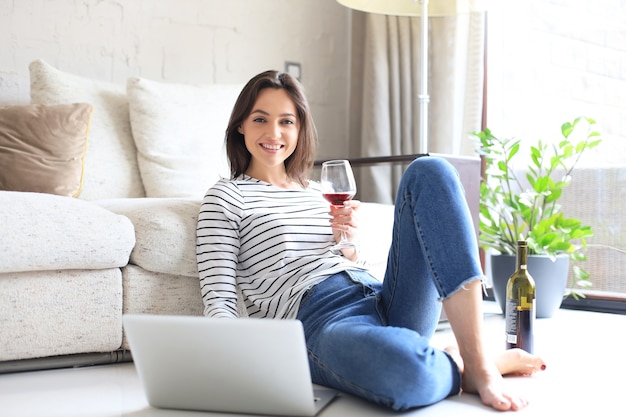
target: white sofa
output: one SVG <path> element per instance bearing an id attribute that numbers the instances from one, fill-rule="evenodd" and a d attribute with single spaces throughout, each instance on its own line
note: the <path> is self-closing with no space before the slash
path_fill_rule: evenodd
<path id="1" fill-rule="evenodd" d="M 127 313 L 202 315 L 202 308 L 195 254 L 195 228 L 200 202 L 207 188 L 227 171 L 223 149 L 223 137 L 229 114 L 242 85 L 189 86 L 163 83 L 132 77 L 125 86 L 93 80 L 64 72 L 38 59 L 30 65 L 32 104 L 88 103 L 93 106 L 83 167 L 79 172 L 82 189 L 77 197 L 25 190 L 0 192 L 0 372 L 129 360 L 128 347 L 123 335 L 122 314 Z M 392 206 L 365 204 L 362 215 L 368 239 L 361 243 L 379 277 L 384 269 L 391 226 Z"/>

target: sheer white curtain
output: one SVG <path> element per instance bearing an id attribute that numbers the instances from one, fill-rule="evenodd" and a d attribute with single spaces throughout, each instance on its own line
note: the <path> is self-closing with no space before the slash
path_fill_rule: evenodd
<path id="1" fill-rule="evenodd" d="M 350 148 L 360 156 L 385 156 L 417 153 L 419 149 L 420 22 L 420 18 L 399 17 L 353 12 L 353 76 L 357 81 L 353 84 L 352 110 L 361 116 L 351 118 L 351 131 L 358 141 Z M 483 100 L 485 16 L 482 12 L 442 17 L 430 17 L 429 22 L 429 107 L 428 152 L 460 155 L 475 155 L 473 142 L 469 138 L 469 132 L 481 130 Z M 403 167 L 380 165 L 359 171 L 359 199 L 392 204 Z"/>

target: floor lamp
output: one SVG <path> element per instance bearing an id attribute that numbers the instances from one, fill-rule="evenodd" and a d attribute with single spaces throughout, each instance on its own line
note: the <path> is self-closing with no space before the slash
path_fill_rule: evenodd
<path id="1" fill-rule="evenodd" d="M 421 78 L 420 91 L 418 97 L 420 105 L 420 127 L 419 132 L 420 148 L 420 154 L 428 154 L 428 105 L 430 98 L 428 92 L 428 16 L 442 16 L 466 13 L 477 10 L 484 10 L 484 7 L 480 7 L 481 0 L 434 0 L 429 4 L 429 0 L 336 0 L 341 4 L 349 8 L 366 12 L 396 16 L 422 16 L 421 23 L 421 46 L 420 69 Z"/>

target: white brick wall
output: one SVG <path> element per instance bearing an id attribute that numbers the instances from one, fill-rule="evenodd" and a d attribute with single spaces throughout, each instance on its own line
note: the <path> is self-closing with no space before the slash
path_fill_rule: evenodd
<path id="1" fill-rule="evenodd" d="M 0 0 L 0 104 L 29 102 L 28 63 L 40 57 L 60 69 L 80 75 L 124 84 L 128 76 L 139 76 L 162 81 L 196 84 L 244 82 L 258 72 L 268 69 L 284 69 L 285 60 L 302 63 L 302 80 L 308 91 L 320 138 L 320 157 L 346 155 L 348 151 L 347 129 L 349 44 L 348 33 L 348 11 L 333 0 Z"/>

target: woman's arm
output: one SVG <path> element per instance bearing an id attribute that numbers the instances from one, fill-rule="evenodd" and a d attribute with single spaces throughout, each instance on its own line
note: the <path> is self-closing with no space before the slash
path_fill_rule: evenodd
<path id="1" fill-rule="evenodd" d="M 204 315 L 211 317 L 227 317 L 234 318 L 238 317 L 236 282 L 236 275 L 240 243 L 239 238 L 239 222 L 242 204 L 241 196 L 232 184 L 224 181 L 220 181 L 209 190 L 204 198 L 198 215 L 197 234 L 197 258 L 201 292 L 204 305 Z"/>

